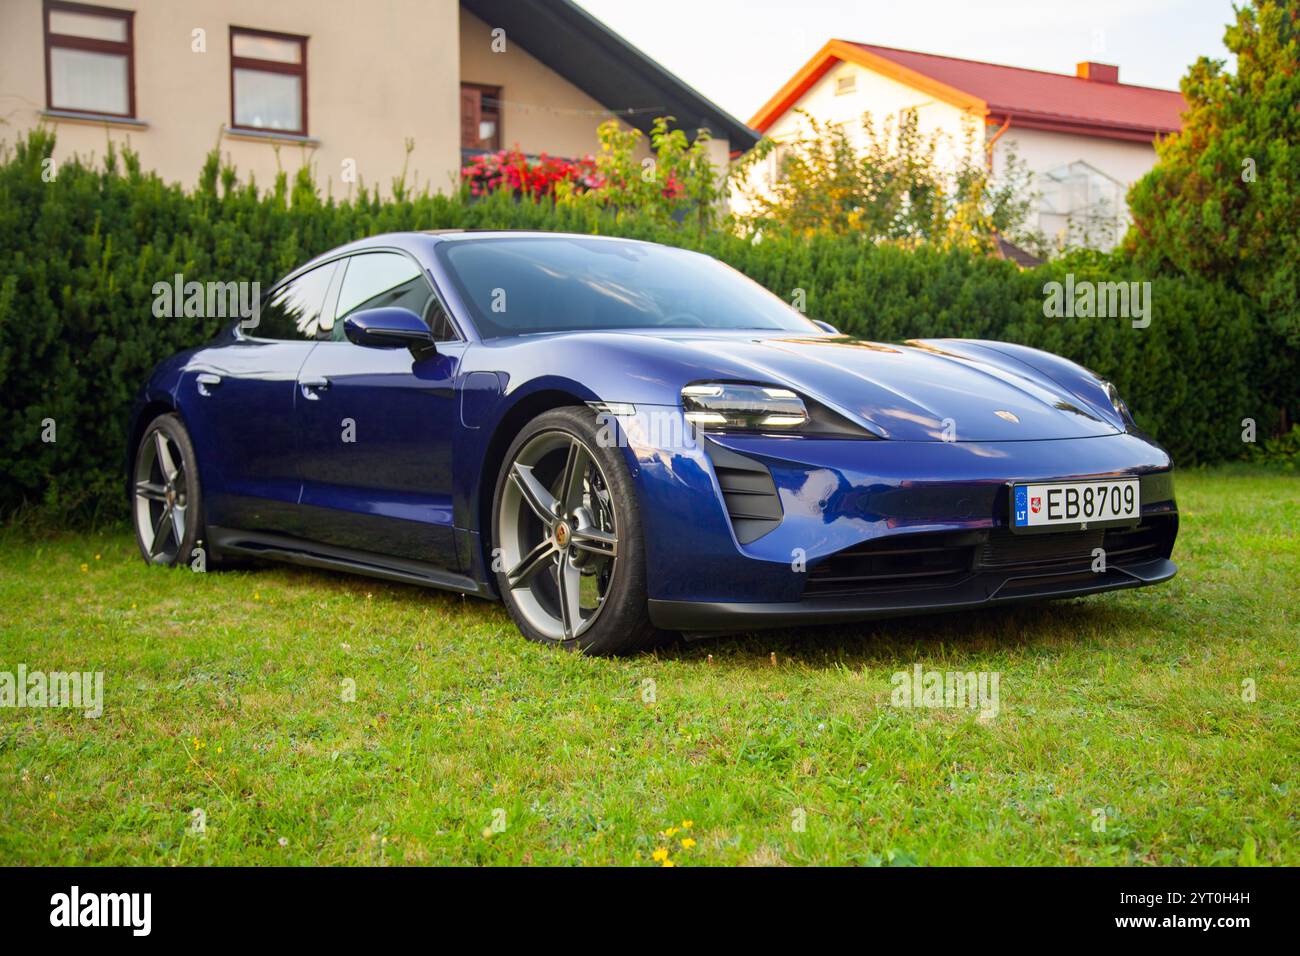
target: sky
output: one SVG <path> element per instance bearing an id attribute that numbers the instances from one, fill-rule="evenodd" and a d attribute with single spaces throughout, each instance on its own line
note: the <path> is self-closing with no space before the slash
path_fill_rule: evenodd
<path id="1" fill-rule="evenodd" d="M 1069 74 L 1080 60 L 1118 64 L 1121 82 L 1172 89 L 1199 55 L 1230 59 L 1222 43 L 1225 26 L 1235 18 L 1230 0 L 922 0 L 654 0 L 576 0 L 585 9 L 722 108 L 745 122 L 830 37 Z"/>

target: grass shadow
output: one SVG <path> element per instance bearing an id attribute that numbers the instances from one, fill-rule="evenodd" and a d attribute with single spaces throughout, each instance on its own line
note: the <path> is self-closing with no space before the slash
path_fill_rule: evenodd
<path id="1" fill-rule="evenodd" d="M 856 667 L 910 663 L 921 657 L 980 657 L 1009 653 L 1054 657 L 1067 652 L 1082 640 L 1098 636 L 1158 632 L 1164 622 L 1161 612 L 1149 605 L 1118 600 L 1115 595 L 1098 595 L 1064 600 L 1050 600 L 961 611 L 904 616 L 851 623 L 770 629 L 689 641 L 676 635 L 666 635 L 663 641 L 639 655 L 686 663 L 705 663 L 711 654 L 717 662 L 745 669 L 770 667 L 772 655 L 813 667 Z M 376 597 L 399 607 L 481 615 L 485 623 L 508 628 L 509 638 L 523 641 L 500 601 L 485 600 L 420 585 L 361 576 L 351 572 L 258 560 L 242 563 L 237 571 L 275 579 L 298 590 Z"/>
<path id="2" fill-rule="evenodd" d="M 685 661 L 714 659 L 741 668 L 770 667 L 772 654 L 814 667 L 889 665 L 914 662 L 918 656 L 982 656 L 1011 652 L 1039 657 L 1057 657 L 1088 636 L 1160 629 L 1163 617 L 1155 608 L 1115 602 L 1100 596 L 1060 601 L 1047 601 L 953 612 L 904 616 L 854 623 L 776 629 L 695 641 L 681 640 L 659 651 L 660 657 Z"/>

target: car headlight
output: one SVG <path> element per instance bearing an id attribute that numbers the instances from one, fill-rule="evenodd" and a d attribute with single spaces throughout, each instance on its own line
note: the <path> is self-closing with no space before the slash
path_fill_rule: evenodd
<path id="1" fill-rule="evenodd" d="M 729 383 L 705 383 L 689 385 L 682 389 L 681 396 L 687 420 L 701 428 L 782 431 L 797 429 L 809 422 L 808 410 L 803 400 L 791 390 L 782 387 Z"/>
<path id="2" fill-rule="evenodd" d="M 1127 422 L 1131 422 L 1133 419 L 1130 411 L 1127 405 L 1121 397 L 1115 385 L 1108 381 L 1103 380 L 1102 383 L 1108 398 L 1114 408 L 1122 417 Z"/>

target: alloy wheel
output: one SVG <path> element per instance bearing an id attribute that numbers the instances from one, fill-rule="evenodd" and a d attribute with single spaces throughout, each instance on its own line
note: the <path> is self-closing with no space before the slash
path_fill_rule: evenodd
<path id="1" fill-rule="evenodd" d="M 189 519 L 189 506 L 186 476 L 187 463 L 175 441 L 158 428 L 144 438 L 137 455 L 134 479 L 135 503 L 135 518 L 141 544 L 151 562 L 159 564 L 172 564 L 179 558 Z"/>
<path id="2" fill-rule="evenodd" d="M 610 591 L 618 563 L 618 519 L 608 481 L 591 450 L 582 440 L 567 432 L 549 431 L 536 435 L 521 448 L 510 465 L 499 508 L 500 554 L 496 557 L 516 606 L 532 626 L 552 641 L 571 641 L 585 632 L 595 622 Z"/>

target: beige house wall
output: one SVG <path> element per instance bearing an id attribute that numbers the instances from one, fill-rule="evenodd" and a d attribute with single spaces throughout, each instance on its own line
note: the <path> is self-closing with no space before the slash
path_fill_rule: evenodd
<path id="1" fill-rule="evenodd" d="M 1013 149 L 1016 157 L 1032 173 L 1044 173 L 1079 160 L 1086 162 L 1127 186 L 1131 185 L 1154 166 L 1157 157 L 1153 144 L 1098 138 L 1047 131 L 1017 129 L 1014 123 L 998 141 L 993 150 L 994 174 L 999 176 L 1005 169 L 1008 156 Z"/>
<path id="2" fill-rule="evenodd" d="M 844 125 L 855 143 L 863 143 L 862 118 L 868 111 L 878 132 L 889 119 L 896 122 L 899 114 L 908 108 L 916 111 L 919 130 L 923 136 L 938 134 L 949 148 L 960 148 L 963 142 L 963 124 L 972 120 L 970 114 L 960 108 L 877 72 L 851 63 L 839 62 L 808 90 L 795 106 L 780 117 L 768 131 L 767 135 L 779 141 L 792 137 L 807 128 L 807 121 L 794 110 L 803 110 L 821 122 Z M 836 93 L 840 77 L 853 79 L 853 92 Z"/>
<path id="3" fill-rule="evenodd" d="M 1061 243 L 1071 239 L 1075 242 L 1085 242 L 1102 249 L 1109 249 L 1127 227 L 1128 212 L 1125 198 L 1129 187 L 1154 166 L 1157 157 L 1153 144 L 1100 138 L 1048 131 L 1017 129 L 1014 123 L 998 140 L 993 149 L 993 170 L 995 177 L 1004 175 L 1012 152 L 1030 175 L 1026 189 L 1032 194 L 1041 197 L 1044 188 L 1043 175 L 1081 160 L 1122 185 L 1122 195 L 1112 204 L 1106 204 L 1119 218 L 1118 232 L 1112 235 L 1107 229 L 1094 236 L 1072 235 L 1067 219 L 1038 208 L 1031 212 L 1027 226 L 1040 232 L 1050 243 Z"/>
<path id="4" fill-rule="evenodd" d="M 267 186 L 280 168 L 292 173 L 305 163 L 314 163 L 319 184 L 339 198 L 353 188 L 343 181 L 345 169 L 355 169 L 358 180 L 388 189 L 391 178 L 401 172 L 407 139 L 414 140 L 407 180 L 447 191 L 459 166 L 459 37 L 457 0 L 383 0 L 361 3 L 331 3 L 303 0 L 114 0 L 103 5 L 137 11 L 134 20 L 136 114 L 143 125 L 44 119 L 57 130 L 56 160 L 75 154 L 103 156 L 108 140 L 137 149 L 144 167 L 158 171 L 166 180 L 194 185 L 206 154 L 216 145 L 241 171 Z M 229 27 L 233 25 L 307 36 L 308 135 L 314 142 L 251 140 L 225 131 L 230 121 Z M 43 121 L 45 72 L 41 0 L 0 1 L 0 139 L 9 140 Z M 195 29 L 206 31 L 206 53 L 192 51 Z"/>
<path id="5" fill-rule="evenodd" d="M 509 36 L 504 37 L 504 50 L 495 53 L 491 26 L 467 11 L 462 11 L 460 18 L 460 82 L 500 87 L 502 100 L 500 141 L 503 148 L 517 147 L 526 153 L 578 158 L 595 152 L 598 148 L 597 127 L 612 116 L 600 103 L 537 60 Z"/>
<path id="6" fill-rule="evenodd" d="M 406 161 L 408 185 L 444 192 L 454 188 L 461 163 L 459 90 L 461 81 L 502 87 L 502 144 L 533 154 L 580 157 L 598 150 L 596 128 L 610 115 L 600 103 L 536 59 L 509 36 L 504 52 L 494 52 L 491 27 L 450 0 L 373 0 L 353 3 L 298 0 L 108 0 L 102 6 L 134 11 L 134 67 L 137 122 L 68 119 L 46 115 L 42 0 L 0 0 L 0 141 L 11 142 L 42 122 L 57 132 L 56 162 L 76 154 L 101 160 L 110 142 L 137 150 L 144 168 L 189 187 L 196 183 L 207 153 L 215 147 L 245 175 L 268 187 L 279 169 L 292 174 L 309 163 L 322 190 L 342 199 L 355 191 L 358 182 L 387 192 Z M 229 27 L 234 26 L 307 36 L 307 138 L 231 132 Z M 716 164 L 724 168 L 729 144 L 724 138 L 711 146 Z M 203 31 L 204 52 L 195 52 L 195 31 Z M 638 155 L 651 154 L 644 140 Z"/>

